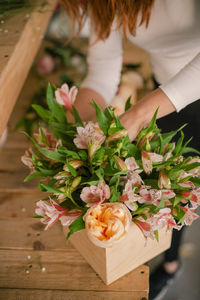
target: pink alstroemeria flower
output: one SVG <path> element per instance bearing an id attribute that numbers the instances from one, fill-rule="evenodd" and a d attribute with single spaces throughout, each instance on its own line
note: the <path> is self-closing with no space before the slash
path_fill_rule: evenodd
<path id="1" fill-rule="evenodd" d="M 171 182 L 169 178 L 166 174 L 164 170 L 162 170 L 164 169 L 160 170 L 159 175 L 158 184 L 159 188 L 170 189 L 171 187 Z"/>
<path id="2" fill-rule="evenodd" d="M 88 122 L 88 124 L 84 127 L 77 127 L 77 134 L 75 139 L 74 137 L 74 143 L 78 149 L 88 149 L 88 153 L 90 158 L 92 157 L 95 152 L 99 149 L 104 142 L 106 138 L 106 137 L 100 129 L 97 124 L 96 124 L 92 122 Z"/>
<path id="3" fill-rule="evenodd" d="M 81 192 L 80 198 L 85 202 L 88 204 L 85 206 L 90 207 L 99 204 L 103 203 L 105 200 L 110 198 L 110 190 L 109 186 L 104 183 L 103 181 L 99 181 L 98 185 L 96 186 L 84 187 Z"/>
<path id="4" fill-rule="evenodd" d="M 138 207 L 137 202 L 136 204 L 137 200 L 139 203 L 142 197 L 139 195 L 135 193 L 135 188 L 131 180 L 128 180 L 123 191 L 123 193 L 121 197 L 120 196 L 120 201 L 125 203 L 124 204 L 132 211 L 135 211 Z"/>
<path id="5" fill-rule="evenodd" d="M 32 159 L 33 153 L 30 147 L 29 149 L 25 151 L 25 153 L 21 158 L 22 163 L 27 166 L 30 170 L 31 173 L 33 173 L 35 169 L 34 168 L 33 160 Z"/>
<path id="6" fill-rule="evenodd" d="M 173 144 L 166 144 L 163 149 L 163 153 L 162 153 L 164 157 L 163 158 L 164 161 L 166 161 L 174 155 L 172 153 L 175 148 L 175 143 L 171 143 Z"/>
<path id="7" fill-rule="evenodd" d="M 172 215 L 171 210 L 170 208 L 162 208 L 164 209 L 160 209 L 160 211 L 156 214 L 151 217 L 148 221 L 148 222 L 151 226 L 153 230 L 153 231 L 163 229 L 161 228 L 167 227 L 168 230 L 174 228 L 180 230 L 182 226 L 178 226 L 175 221 Z"/>
<path id="8" fill-rule="evenodd" d="M 181 193 L 182 196 L 191 202 L 193 210 L 194 209 L 196 209 L 199 205 L 200 207 L 200 188 L 197 189 L 192 191 L 184 192 Z"/>
<path id="9" fill-rule="evenodd" d="M 36 204 L 36 206 L 35 213 L 43 218 L 40 219 L 41 223 L 46 224 L 45 230 L 46 230 L 51 226 L 58 220 L 60 220 L 63 226 L 68 226 L 78 217 L 82 214 L 81 210 L 74 209 L 70 211 L 66 210 L 68 209 L 57 204 L 54 200 L 50 198 L 50 204 L 45 201 L 39 200 Z"/>
<path id="10" fill-rule="evenodd" d="M 142 198 L 140 201 L 140 203 L 150 203 L 156 206 L 158 206 L 163 196 L 164 200 L 166 205 L 170 204 L 169 201 L 169 199 L 174 198 L 176 194 L 171 190 L 161 190 L 151 189 L 149 190 L 146 188 L 141 187 L 139 193 Z"/>
<path id="11" fill-rule="evenodd" d="M 140 217 L 137 218 L 133 220 L 134 222 L 139 228 L 142 232 L 145 238 L 149 238 L 154 239 L 155 235 L 154 237 L 154 233 L 150 224 L 146 221 L 145 221 Z"/>
<path id="12" fill-rule="evenodd" d="M 157 162 L 162 162 L 163 160 L 163 156 L 159 154 L 148 152 L 147 152 L 143 150 L 142 151 L 142 163 L 145 173 L 150 174 L 152 170 L 153 166 L 152 167 L 152 163 Z"/>
<path id="13" fill-rule="evenodd" d="M 171 210 L 170 208 L 165 208 L 163 209 L 162 209 L 156 214 L 151 217 L 148 218 L 147 221 L 143 221 L 141 217 L 136 218 L 134 221 L 138 226 L 141 230 L 146 238 L 151 237 L 149 238 L 154 239 L 155 238 L 154 231 L 159 230 L 166 227 L 167 230 L 174 228 L 180 230 L 182 226 L 178 226 L 175 221 L 172 215 Z"/>
<path id="14" fill-rule="evenodd" d="M 138 188 L 139 189 L 140 189 L 143 183 L 144 183 L 141 177 L 138 173 L 137 171 L 138 170 L 129 172 L 125 178 L 126 180 L 130 180 L 133 186 Z"/>
<path id="15" fill-rule="evenodd" d="M 188 171 L 188 174 L 194 176 L 199 176 L 200 174 L 200 166 L 197 167 L 193 169 Z M 195 163 L 200 163 L 200 158 L 196 157 L 194 158 L 191 159 L 191 160 L 186 163 L 186 165 L 187 165 Z"/>
<path id="16" fill-rule="evenodd" d="M 70 90 L 67 84 L 66 83 L 62 85 L 60 89 L 59 87 L 55 92 L 56 101 L 60 104 L 66 107 L 66 109 L 72 111 L 72 106 L 76 98 L 78 91 L 78 90 L 74 85 Z"/>
<path id="17" fill-rule="evenodd" d="M 195 209 L 191 208 L 188 207 L 188 205 L 184 207 L 181 207 L 181 209 L 185 211 L 185 215 L 184 219 L 182 223 L 182 225 L 188 225 L 188 226 L 192 225 L 193 221 L 199 218 L 199 217 L 195 212 L 194 214 Z"/>
<path id="18" fill-rule="evenodd" d="M 39 146 L 46 149 L 54 151 L 56 151 L 58 146 L 59 145 L 61 144 L 61 140 L 59 140 L 51 133 L 47 132 L 46 128 L 41 128 L 38 133 L 34 133 L 33 135 Z M 43 137 L 42 133 L 43 132 L 44 133 L 44 137 Z M 42 132 L 40 131 L 42 130 Z"/>
<path id="19" fill-rule="evenodd" d="M 134 171 L 138 173 L 141 173 L 142 171 L 143 170 L 139 170 L 139 167 L 134 157 L 130 157 L 125 159 L 125 163 L 128 169 L 129 170 Z"/>

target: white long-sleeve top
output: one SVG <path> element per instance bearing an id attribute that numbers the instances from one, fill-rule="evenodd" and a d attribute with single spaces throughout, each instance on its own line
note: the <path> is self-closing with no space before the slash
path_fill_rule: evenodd
<path id="1" fill-rule="evenodd" d="M 136 37 L 127 32 L 127 37 L 130 41 L 144 49 L 149 53 L 150 60 L 155 78 L 161 84 L 160 87 L 172 102 L 178 112 L 186 106 L 200 98 L 200 0 L 156 0 L 153 7 L 148 28 L 144 25 L 140 26 L 138 25 L 136 31 Z M 109 104 L 116 92 L 119 83 L 122 64 L 122 42 L 123 34 L 121 29 L 117 30 L 115 24 L 113 24 L 110 36 L 104 41 L 100 41 L 93 43 L 96 38 L 91 25 L 90 42 L 94 44 L 88 48 L 88 74 L 82 84 L 82 87 L 90 88 L 102 95 L 106 102 Z"/>

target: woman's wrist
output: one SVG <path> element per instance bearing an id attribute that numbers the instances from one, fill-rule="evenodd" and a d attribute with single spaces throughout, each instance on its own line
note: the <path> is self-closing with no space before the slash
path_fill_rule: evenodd
<path id="1" fill-rule="evenodd" d="M 167 96 L 162 90 L 158 88 L 144 97 L 139 101 L 129 110 L 123 114 L 120 118 L 123 125 L 128 131 L 129 136 L 131 140 L 135 139 L 138 133 L 142 128 L 147 126 L 151 120 L 157 108 L 159 107 L 157 118 L 163 117 L 164 116 L 174 111 L 175 111 L 175 107 Z"/>

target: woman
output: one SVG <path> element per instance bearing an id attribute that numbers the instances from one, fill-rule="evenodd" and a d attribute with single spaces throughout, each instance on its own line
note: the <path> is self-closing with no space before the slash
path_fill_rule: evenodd
<path id="1" fill-rule="evenodd" d="M 200 27 L 200 20 L 198 16 L 200 11 L 200 1 L 196 0 L 123 0 L 91 0 L 79 1 L 62 0 L 68 14 L 79 21 L 80 28 L 85 15 L 89 15 L 91 22 L 90 45 L 88 53 L 88 74 L 82 85 L 76 100 L 75 105 L 83 119 L 90 120 L 94 118 L 94 111 L 88 103 L 93 99 L 104 109 L 111 101 L 116 91 L 119 82 L 122 62 L 122 36 L 126 35 L 129 40 L 148 51 L 156 83 L 158 87 L 121 116 L 121 122 L 128 131 L 129 136 L 132 140 L 136 137 L 139 130 L 149 123 L 157 107 L 159 107 L 158 116 L 158 126 L 164 131 L 174 130 L 185 123 L 189 123 L 184 132 L 187 140 L 192 134 L 194 138 L 190 145 L 200 150 L 200 141 L 199 137 L 200 121 L 199 115 L 200 109 L 200 86 L 200 37 L 199 33 Z M 182 234 L 178 233 L 173 240 L 172 247 L 167 253 L 163 265 L 159 267 L 153 276 L 150 288 L 150 299 L 154 299 L 165 287 L 174 276 L 179 268 L 178 250 Z"/>

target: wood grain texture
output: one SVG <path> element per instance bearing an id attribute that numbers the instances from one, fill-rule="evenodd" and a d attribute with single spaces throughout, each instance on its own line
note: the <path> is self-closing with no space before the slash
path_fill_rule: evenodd
<path id="1" fill-rule="evenodd" d="M 112 300 L 122 300 L 120 299 L 129 300 L 147 300 L 145 292 L 141 291 L 136 292 L 128 291 L 129 292 L 123 291 L 118 292 L 116 291 L 79 291 L 61 291 L 49 290 L 23 289 L 0 289 L 0 299 L 5 300 L 5 299 L 14 300 L 36 300 L 34 299 L 41 300 L 50 300 L 54 299 L 59 300 Z"/>
<path id="2" fill-rule="evenodd" d="M 57 2 L 56 0 L 48 0 L 48 4 L 38 12 L 33 12 L 28 19 L 23 15 L 19 15 L 13 22 L 12 18 L 3 25 L 7 27 L 2 29 L 0 39 L 1 40 L 0 49 L 0 66 L 1 68 L 0 77 L 0 136 L 1 136 L 10 116 L 15 103 L 29 70 L 42 39 L 50 17 Z"/>
<path id="3" fill-rule="evenodd" d="M 64 290 L 89 291 L 117 291 L 148 292 L 148 286 L 147 282 L 148 274 L 148 266 L 142 266 L 131 272 L 119 280 L 107 286 L 103 282 L 100 278 L 75 249 L 71 249 L 68 251 L 49 251 L 43 250 L 39 251 L 33 250 L 2 250 L 0 252 L 0 287 L 7 288 L 25 288 L 46 289 Z M 44 272 L 42 272 L 42 268 L 46 268 Z M 25 273 L 29 269 L 29 274 Z M 30 255 L 31 259 L 27 259 Z"/>

